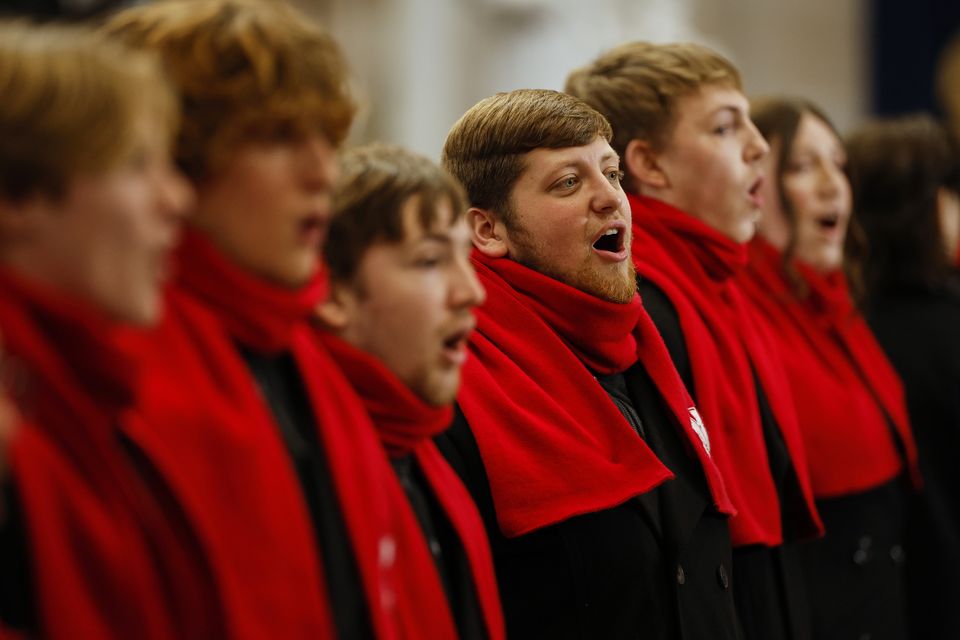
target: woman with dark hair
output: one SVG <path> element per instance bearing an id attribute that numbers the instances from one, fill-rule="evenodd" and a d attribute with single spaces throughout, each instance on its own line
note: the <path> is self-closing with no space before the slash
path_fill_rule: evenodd
<path id="1" fill-rule="evenodd" d="M 928 116 L 916 116 L 867 124 L 848 139 L 850 169 L 857 214 L 869 238 L 870 250 L 865 267 L 868 315 L 875 334 L 904 381 L 909 412 L 916 435 L 925 489 L 911 505 L 906 539 L 909 562 L 907 566 L 908 610 L 914 637 L 960 638 L 960 618 L 956 611 L 960 590 L 956 577 L 960 571 L 960 479 L 954 454 L 960 449 L 960 280 L 956 266 L 960 220 L 960 159 L 945 130 Z"/>
<path id="2" fill-rule="evenodd" d="M 837 132 L 820 109 L 802 100 L 770 99 L 752 104 L 752 118 L 772 148 L 766 160 L 763 205 L 758 237 L 750 245 L 750 263 L 742 278 L 743 288 L 775 334 L 795 399 L 817 506 L 826 527 L 825 537 L 803 548 L 805 575 L 812 609 L 813 637 L 819 640 L 847 638 L 907 639 L 903 579 L 903 534 L 908 486 L 918 481 L 915 450 L 899 380 L 853 301 L 861 287 L 857 256 L 862 255 L 860 235 L 851 218 L 851 188 L 845 172 L 846 154 Z"/>

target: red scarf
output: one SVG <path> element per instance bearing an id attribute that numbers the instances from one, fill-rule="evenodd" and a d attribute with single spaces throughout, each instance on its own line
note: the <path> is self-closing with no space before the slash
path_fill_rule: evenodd
<path id="1" fill-rule="evenodd" d="M 637 299 L 628 304 L 609 303 L 506 259 L 489 259 L 475 252 L 474 263 L 487 293 L 487 303 L 477 312 L 478 326 L 470 341 L 470 355 L 464 367 L 464 382 L 458 400 L 476 439 L 487 473 L 500 527 L 505 536 L 517 536 L 576 516 L 617 506 L 673 477 L 626 421 L 584 364 L 601 373 L 621 372 L 640 359 L 678 421 L 682 432 L 701 462 L 718 510 L 729 514 L 731 510 L 720 476 L 691 424 L 691 410 L 695 411 L 656 331 Z"/>
<path id="2" fill-rule="evenodd" d="M 155 340 L 143 427 L 134 436 L 178 486 L 180 498 L 206 536 L 207 550 L 220 578 L 227 611 L 236 633 L 248 637 L 321 638 L 333 635 L 320 557 L 300 485 L 277 427 L 236 345 L 264 354 L 288 350 L 298 366 L 317 424 L 317 429 L 358 566 L 375 635 L 379 638 L 452 637 L 452 628 L 432 607 L 438 596 L 430 577 L 435 570 L 429 553 L 418 553 L 424 539 L 361 401 L 318 340 L 309 319 L 325 288 L 320 281 L 291 292 L 258 280 L 223 257 L 212 244 L 195 233 L 187 233 L 181 252 L 181 276 L 170 297 L 170 315 Z"/>
<path id="3" fill-rule="evenodd" d="M 771 337 L 766 334 L 731 277 L 746 264 L 746 249 L 692 216 L 656 199 L 628 194 L 633 214 L 633 256 L 638 273 L 662 290 L 676 310 L 689 354 L 695 395 L 714 444 L 713 454 L 738 513 L 730 522 L 734 546 L 757 544 L 772 546 L 782 543 L 781 507 L 799 512 L 805 519 L 800 535 L 820 534 L 823 528 L 813 502 L 806 460 L 788 383 L 778 361 Z M 781 505 L 771 473 L 763 435 L 754 372 L 780 428 L 804 496 L 804 505 Z"/>
<path id="4" fill-rule="evenodd" d="M 805 265 L 796 262 L 797 270 L 810 290 L 804 301 L 798 299 L 783 272 L 781 253 L 764 240 L 758 239 L 750 244 L 750 267 L 741 279 L 743 289 L 763 312 L 777 339 L 796 400 L 799 419 L 809 461 L 814 491 L 818 499 L 852 494 L 876 487 L 896 477 L 903 470 L 903 462 L 891 435 L 888 418 L 893 424 L 906 453 L 915 480 L 919 478 L 916 462 L 916 450 L 909 423 L 902 385 L 863 318 L 854 308 L 842 271 L 824 276 Z"/>
<path id="5" fill-rule="evenodd" d="M 421 400 L 379 361 L 328 333 L 320 333 L 320 339 L 340 366 L 363 400 L 384 445 L 391 457 L 401 457 L 412 453 L 437 499 L 458 535 L 469 561 L 480 606 L 491 638 L 504 638 L 505 632 L 491 555 L 483 523 L 471 497 L 432 441 L 432 437 L 440 433 L 450 425 L 452 418 L 452 407 L 432 407 Z M 445 601 L 431 604 L 424 608 L 433 611 L 439 625 L 441 619 L 453 629 L 454 624 Z M 425 572 L 424 578 L 436 583 L 431 593 L 443 596 L 443 588 L 436 573 Z M 421 553 L 428 553 L 426 546 L 421 544 Z M 431 633 L 430 638 L 442 637 Z"/>
<path id="6" fill-rule="evenodd" d="M 3 335 L 3 380 L 24 419 L 9 449 L 9 470 L 20 499 L 28 554 L 40 638 L 199 638 L 217 635 L 217 608 L 191 540 L 182 536 L 167 516 L 148 482 L 133 468 L 116 430 L 133 400 L 137 369 L 130 354 L 123 352 L 116 337 L 120 329 L 85 304 L 4 271 L 0 273 L 0 331 Z"/>

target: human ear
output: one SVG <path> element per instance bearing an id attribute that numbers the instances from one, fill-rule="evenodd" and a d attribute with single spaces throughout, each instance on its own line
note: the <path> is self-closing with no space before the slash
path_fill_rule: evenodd
<path id="1" fill-rule="evenodd" d="M 659 160 L 659 155 L 648 141 L 634 138 L 630 141 L 625 150 L 624 157 L 622 161 L 624 170 L 638 188 L 643 187 L 654 189 L 663 189 L 670 186 L 668 177 L 661 166 Z"/>
<path id="2" fill-rule="evenodd" d="M 325 328 L 336 334 L 341 334 L 349 326 L 352 316 L 352 310 L 355 306 L 355 293 L 342 283 L 332 283 L 328 297 L 318 305 L 315 311 L 316 316 Z"/>
<path id="3" fill-rule="evenodd" d="M 467 218 L 471 233 L 471 239 L 476 249 L 486 256 L 493 258 L 503 258 L 508 252 L 508 248 L 502 223 L 498 221 L 494 213 L 490 210 L 471 207 L 467 212 Z"/>

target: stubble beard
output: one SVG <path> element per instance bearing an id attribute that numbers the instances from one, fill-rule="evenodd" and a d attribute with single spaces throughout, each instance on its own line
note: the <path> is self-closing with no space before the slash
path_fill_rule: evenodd
<path id="1" fill-rule="evenodd" d="M 633 300 L 637 292 L 635 268 L 630 258 L 622 262 L 597 266 L 591 253 L 587 254 L 574 271 L 565 273 L 555 267 L 549 257 L 550 249 L 540 242 L 532 238 L 522 229 L 515 229 L 513 241 L 515 252 L 511 257 L 520 264 L 579 290 L 609 302 L 625 304 Z"/>

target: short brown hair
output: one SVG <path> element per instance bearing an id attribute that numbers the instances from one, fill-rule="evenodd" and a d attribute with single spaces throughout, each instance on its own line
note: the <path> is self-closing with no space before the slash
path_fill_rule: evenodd
<path id="1" fill-rule="evenodd" d="M 497 94 L 481 101 L 468 110 L 453 126 L 448 135 L 442 152 L 442 165 L 463 183 L 471 206 L 494 211 L 508 227 L 512 223 L 511 190 L 524 169 L 524 155 L 537 148 L 561 148 L 587 145 L 599 136 L 609 141 L 612 136 L 611 126 L 602 115 L 579 99 L 556 91 L 526 89 Z"/>
<path id="2" fill-rule="evenodd" d="M 634 42 L 621 45 L 601 55 L 591 64 L 573 71 L 568 76 L 564 91 L 583 100 L 604 115 L 612 126 L 614 133 L 611 145 L 622 158 L 630 141 L 636 139 L 647 141 L 657 150 L 661 150 L 668 140 L 676 122 L 676 104 L 680 99 L 698 92 L 703 85 L 726 85 L 741 90 L 742 86 L 739 72 L 729 60 L 709 48 L 694 43 L 665 43 Z M 631 182 L 628 175 L 624 183 L 630 188 Z"/>
<path id="3" fill-rule="evenodd" d="M 37 194 L 55 197 L 61 196 L 71 176 L 80 172 L 97 173 L 121 164 L 134 150 L 142 117 L 152 114 L 151 127 L 164 128 L 172 138 L 177 118 L 176 98 L 156 59 L 149 54 L 133 52 L 81 27 L 32 25 L 21 21 L 0 22 L 0 142 L 0 197 L 16 201 Z"/>
<path id="4" fill-rule="evenodd" d="M 866 231 L 870 246 L 865 271 L 868 295 L 902 287 L 936 289 L 944 286 L 955 273 L 950 256 L 945 248 L 938 214 L 938 192 L 942 187 L 960 195 L 960 153 L 955 142 L 941 125 L 927 115 L 914 115 L 868 123 L 851 134 L 847 140 L 848 159 L 857 216 Z"/>
<path id="5" fill-rule="evenodd" d="M 461 218 L 467 209 L 466 197 L 462 187 L 452 175 L 427 158 L 397 146 L 373 144 L 348 150 L 341 157 L 341 178 L 334 193 L 332 218 L 324 255 L 331 278 L 335 281 L 346 282 L 353 278 L 365 251 L 376 242 L 401 242 L 404 236 L 402 208 L 411 197 L 418 197 L 419 222 L 427 230 L 436 222 L 437 205 L 448 201 L 452 214 L 451 223 Z"/>
<path id="6" fill-rule="evenodd" d="M 324 31 L 281 0 L 162 0 L 121 11 L 107 23 L 106 30 L 127 42 L 159 52 L 182 95 L 183 121 L 176 152 L 177 164 L 195 181 L 215 172 L 235 145 L 258 138 L 295 137 L 307 131 L 320 131 L 336 146 L 346 135 L 356 109 L 349 90 L 346 66 L 336 42 Z"/>

